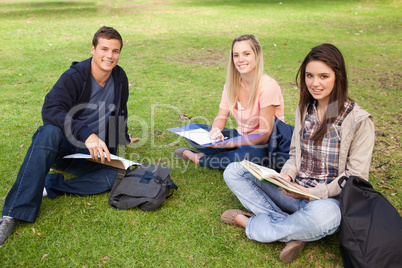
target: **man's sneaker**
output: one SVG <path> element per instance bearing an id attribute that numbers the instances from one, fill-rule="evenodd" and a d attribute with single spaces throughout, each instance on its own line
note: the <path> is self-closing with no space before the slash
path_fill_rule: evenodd
<path id="1" fill-rule="evenodd" d="M 6 216 L 2 216 L 4 217 L 0 218 L 0 247 L 2 246 L 12 232 L 16 226 L 18 222 L 18 220 L 11 217 Z"/>

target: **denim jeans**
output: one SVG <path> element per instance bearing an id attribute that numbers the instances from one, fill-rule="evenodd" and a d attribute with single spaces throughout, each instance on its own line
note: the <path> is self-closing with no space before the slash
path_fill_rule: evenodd
<path id="1" fill-rule="evenodd" d="M 258 145 L 245 145 L 235 148 L 218 148 L 204 147 L 188 139 L 187 138 L 188 143 L 202 153 L 206 155 L 200 158 L 199 163 L 201 167 L 206 167 L 212 169 L 225 169 L 230 163 L 235 162 L 239 162 L 245 159 L 254 163 L 259 164 L 263 164 L 264 160 L 268 158 L 268 144 Z M 236 137 L 240 135 L 236 129 L 229 129 L 225 128 L 220 132 L 226 137 L 231 138 Z M 211 127 L 210 125 L 196 124 L 200 127 L 210 132 Z"/>
<path id="2" fill-rule="evenodd" d="M 294 199 L 286 195 L 274 185 L 268 182 L 261 182 L 245 169 L 238 163 L 232 163 L 226 169 L 223 174 L 225 182 L 231 190 L 237 197 L 244 207 L 256 215 L 248 220 L 246 227 L 246 235 L 250 239 L 265 243 L 269 243 L 275 241 L 287 242 L 291 240 L 314 241 L 336 232 L 340 224 L 341 216 L 339 201 L 332 198 L 317 200 L 309 202 L 305 200 Z"/>
<path id="3" fill-rule="evenodd" d="M 38 129 L 32 138 L 32 142 L 28 150 L 15 182 L 8 194 L 3 207 L 2 216 L 10 216 L 20 220 L 31 222 L 35 222 L 42 200 L 42 194 L 45 186 L 49 197 L 52 199 L 63 194 L 72 194 L 81 196 L 101 193 L 111 189 L 117 174 L 118 169 L 108 166 L 91 162 L 84 159 L 63 159 L 63 157 L 70 154 L 79 153 L 89 154 L 88 148 L 82 148 L 72 145 L 67 139 L 59 128 L 49 125 L 38 127 Z M 51 167 L 74 175 L 78 177 L 65 181 L 62 173 L 48 174 Z"/>

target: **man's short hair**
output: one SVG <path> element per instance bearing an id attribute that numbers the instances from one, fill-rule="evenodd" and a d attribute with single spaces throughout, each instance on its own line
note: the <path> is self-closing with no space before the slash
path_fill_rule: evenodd
<path id="1" fill-rule="evenodd" d="M 99 38 L 103 38 L 108 40 L 113 39 L 119 40 L 121 44 L 120 50 L 122 49 L 123 45 L 123 41 L 121 36 L 118 31 L 111 27 L 103 26 L 95 33 L 92 41 L 92 45 L 96 48 Z"/>

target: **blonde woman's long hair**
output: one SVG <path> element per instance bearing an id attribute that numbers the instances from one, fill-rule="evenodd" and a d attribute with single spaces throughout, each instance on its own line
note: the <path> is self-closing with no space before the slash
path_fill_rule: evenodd
<path id="1" fill-rule="evenodd" d="M 241 75 L 237 70 L 234 64 L 233 59 L 233 48 L 235 43 L 241 41 L 248 41 L 251 47 L 255 54 L 256 58 L 256 64 L 251 94 L 246 106 L 252 108 L 258 91 L 259 83 L 263 75 L 264 66 L 262 54 L 262 48 L 260 43 L 255 36 L 251 35 L 240 35 L 234 39 L 232 43 L 230 55 L 227 72 L 226 83 L 226 87 L 230 113 L 237 107 L 237 101 L 238 99 L 241 80 Z"/>

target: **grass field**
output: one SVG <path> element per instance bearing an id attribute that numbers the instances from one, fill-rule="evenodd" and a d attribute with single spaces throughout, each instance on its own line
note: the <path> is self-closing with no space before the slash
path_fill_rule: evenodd
<path id="1" fill-rule="evenodd" d="M 203 169 L 173 156 L 174 150 L 188 144 L 165 129 L 191 123 L 211 123 L 217 112 L 225 77 L 231 42 L 236 35 L 253 34 L 262 42 L 266 72 L 277 80 L 281 87 L 285 102 L 285 118 L 288 123 L 293 124 L 298 98 L 295 76 L 301 61 L 313 46 L 326 42 L 334 44 L 342 51 L 347 62 L 351 97 L 374 116 L 376 131 L 376 142 L 372 160 L 370 179 L 375 189 L 381 191 L 402 215 L 401 148 L 401 49 L 402 5 L 400 1 L 384 0 L 338 1 L 298 0 L 281 1 L 169 0 L 119 0 L 113 1 L 93 0 L 67 1 L 33 0 L 17 1 L 1 0 L 0 21 L 0 154 L 0 207 L 4 204 L 5 197 L 13 184 L 34 132 L 42 123 L 40 112 L 44 97 L 52 86 L 73 61 L 80 61 L 90 57 L 91 42 L 94 32 L 103 25 L 113 26 L 123 35 L 124 45 L 119 63 L 125 70 L 130 80 L 129 119 L 129 132 L 134 136 L 143 138 L 139 143 L 120 149 L 119 154 L 136 162 L 161 163 L 172 166 L 171 176 L 180 189 L 160 208 L 151 212 L 144 212 L 138 209 L 116 210 L 107 204 L 108 193 L 85 197 L 62 196 L 52 201 L 45 197 L 36 223 L 21 223 L 0 250 L 0 267 L 7 267 L 247 267 L 342 267 L 337 234 L 309 244 L 297 260 L 289 265 L 282 264 L 278 258 L 284 243 L 263 244 L 247 239 L 242 228 L 224 224 L 219 220 L 222 212 L 230 208 L 243 208 L 224 183 L 221 171 Z"/>

